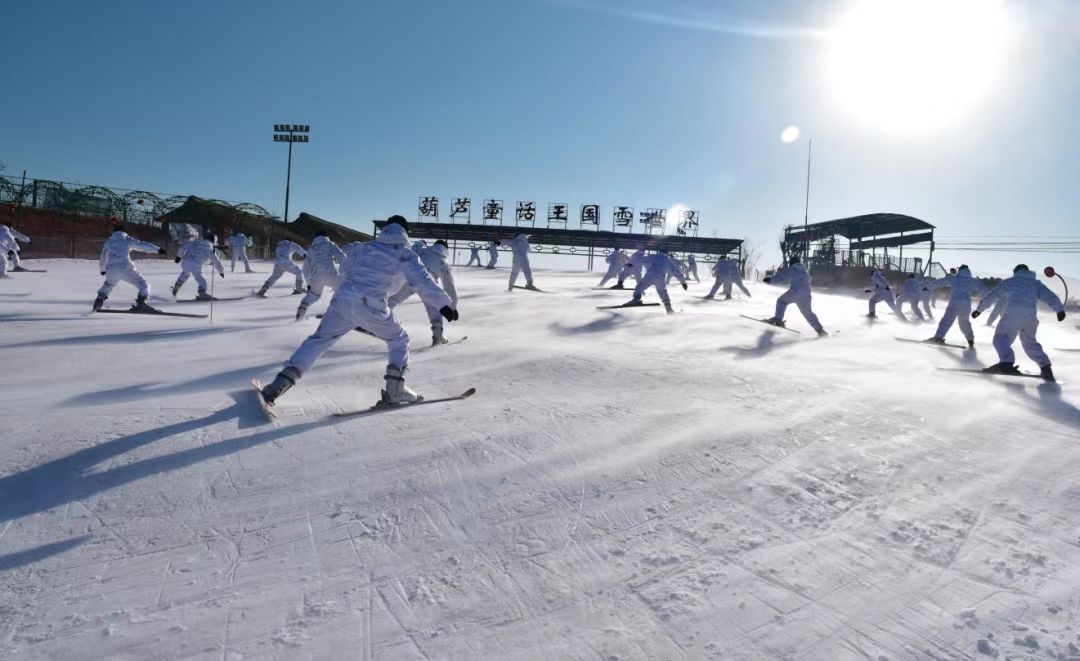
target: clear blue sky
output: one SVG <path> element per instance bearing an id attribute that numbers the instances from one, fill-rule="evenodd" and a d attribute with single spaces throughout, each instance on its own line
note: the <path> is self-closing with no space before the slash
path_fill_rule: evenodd
<path id="1" fill-rule="evenodd" d="M 704 232 L 766 242 L 766 263 L 776 260 L 775 244 L 784 223 L 802 222 L 807 135 L 815 140 L 810 222 L 876 211 L 906 212 L 935 224 L 942 235 L 1080 235 L 1080 73 L 1080 4 L 1071 0 L 1006 1 L 1016 35 L 986 95 L 946 128 L 894 131 L 853 115 L 831 88 L 828 40 L 814 35 L 835 25 L 856 0 L 621 2 L 614 0 L 417 0 L 341 2 L 24 2 L 8 8 L 0 53 L 6 66 L 0 158 L 12 173 L 88 183 L 256 202 L 282 212 L 285 147 L 270 140 L 274 122 L 312 124 L 312 141 L 295 149 L 292 207 L 367 230 L 370 219 L 396 213 L 415 214 L 417 195 L 464 196 L 538 202 L 603 203 L 606 220 L 613 204 L 666 207 L 682 202 L 701 211 Z M 967 261 L 982 271 L 1003 271 L 1020 258 L 1080 275 L 1080 255 L 1011 255 L 969 253 L 944 256 Z M 801 139 L 784 145 L 779 133 L 790 124 L 801 128 Z"/>

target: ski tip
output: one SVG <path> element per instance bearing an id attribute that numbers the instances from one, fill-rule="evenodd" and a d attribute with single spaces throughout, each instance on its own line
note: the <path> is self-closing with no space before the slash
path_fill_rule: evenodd
<path id="1" fill-rule="evenodd" d="M 474 387 L 469 388 L 469 389 L 462 393 L 461 397 L 466 398 L 464 397 L 469 397 L 475 394 L 476 392 L 476 388 Z"/>

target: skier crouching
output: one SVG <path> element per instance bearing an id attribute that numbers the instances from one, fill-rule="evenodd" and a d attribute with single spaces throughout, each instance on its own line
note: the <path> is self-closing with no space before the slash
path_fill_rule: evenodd
<path id="1" fill-rule="evenodd" d="M 137 269 L 130 256 L 131 251 L 154 253 L 164 255 L 167 251 L 153 244 L 135 239 L 127 234 L 119 226 L 104 244 L 99 260 L 99 271 L 106 278 L 98 292 L 92 308 L 95 312 L 100 309 L 116 285 L 121 281 L 128 282 L 137 288 L 138 292 L 135 304 L 130 308 L 135 311 L 151 312 L 156 310 L 145 302 L 150 292 L 150 285 Z"/>
<path id="2" fill-rule="evenodd" d="M 820 337 L 828 334 L 823 328 L 817 316 L 812 309 L 811 276 L 801 263 L 799 257 L 792 257 L 787 267 L 781 269 L 771 277 L 764 278 L 764 282 L 771 284 L 789 284 L 789 288 L 777 299 L 774 317 L 764 320 L 768 323 L 784 327 L 784 317 L 786 309 L 790 304 L 795 304 L 806 320 Z"/>
<path id="3" fill-rule="evenodd" d="M 642 265 L 645 270 L 644 276 L 639 279 L 633 294 L 633 298 L 626 306 L 642 305 L 642 296 L 649 287 L 655 287 L 668 315 L 674 313 L 667 289 L 667 279 L 672 276 L 678 279 L 683 289 L 687 289 L 687 283 L 686 278 L 678 264 L 670 257 L 666 250 L 662 249 L 656 253 L 643 258 Z"/>
<path id="4" fill-rule="evenodd" d="M 904 318 L 903 313 L 897 308 L 890 285 L 888 281 L 880 270 L 875 269 L 872 273 L 870 287 L 864 291 L 872 294 L 868 304 L 869 308 L 868 315 L 869 318 L 876 318 L 876 305 L 880 302 L 884 302 L 899 316 Z"/>
<path id="5" fill-rule="evenodd" d="M 293 294 L 299 294 L 304 293 L 304 277 L 302 271 L 293 261 L 293 254 L 298 255 L 302 258 L 307 256 L 305 250 L 299 245 L 289 240 L 281 240 L 275 248 L 275 261 L 272 273 L 264 283 L 256 295 L 264 298 L 269 288 L 287 272 L 292 273 L 295 279 Z"/>
<path id="6" fill-rule="evenodd" d="M 305 318 L 309 306 L 316 302 L 321 298 L 324 288 L 336 289 L 340 279 L 338 269 L 345 261 L 346 255 L 328 236 L 326 231 L 321 229 L 316 232 L 315 239 L 306 253 L 303 265 L 303 273 L 307 280 L 307 292 L 299 304 L 295 317 L 297 322 Z"/>
<path id="7" fill-rule="evenodd" d="M 1005 305 L 992 342 L 999 355 L 999 363 L 984 370 L 991 373 L 1014 374 L 1020 373 L 1014 362 L 1015 356 L 1012 346 L 1018 335 L 1025 353 L 1040 367 L 1040 374 L 1045 380 L 1054 381 L 1050 360 L 1036 338 L 1039 322 L 1037 316 L 1037 302 L 1041 300 L 1055 311 L 1059 322 L 1064 320 L 1066 315 L 1062 302 L 1058 296 L 1037 279 L 1035 274 L 1023 263 L 1014 268 L 1013 276 L 1003 280 L 982 299 L 977 309 L 971 313 L 972 318 L 977 318 L 984 310 L 1001 297 L 1005 297 Z"/>
<path id="8" fill-rule="evenodd" d="M 439 309 L 441 315 L 450 322 L 459 318 L 450 298 L 431 277 L 416 254 L 409 249 L 408 222 L 402 216 L 392 216 L 373 241 L 358 246 L 350 254 L 342 270 L 343 282 L 336 292 L 317 330 L 307 338 L 285 363 L 284 368 L 261 392 L 267 404 L 272 406 L 279 397 L 295 384 L 338 339 L 359 327 L 388 344 L 388 364 L 385 375 L 386 387 L 382 394 L 382 403 L 395 404 L 415 402 L 423 398 L 405 385 L 404 375 L 407 371 L 409 356 L 409 338 L 387 300 L 391 290 L 396 290 L 402 281 L 418 292 L 425 305 Z"/>

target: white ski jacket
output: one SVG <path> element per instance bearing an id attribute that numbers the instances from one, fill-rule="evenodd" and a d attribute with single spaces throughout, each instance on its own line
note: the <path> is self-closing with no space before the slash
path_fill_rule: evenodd
<path id="1" fill-rule="evenodd" d="M 970 270 L 966 268 L 960 268 L 956 274 L 935 280 L 931 283 L 933 288 L 946 287 L 951 290 L 950 303 L 957 301 L 963 301 L 969 303 L 973 295 L 983 295 L 987 294 L 987 288 L 977 279 L 972 276 Z"/>
<path id="2" fill-rule="evenodd" d="M 785 294 L 790 298 L 805 298 L 809 299 L 811 295 L 811 276 L 803 265 L 799 263 L 781 269 L 768 279 L 771 284 L 788 284 L 789 288 Z"/>
<path id="3" fill-rule="evenodd" d="M 458 296 L 452 270 L 447 261 L 447 250 L 440 243 L 420 250 L 419 256 L 424 266 L 435 281 L 439 283 L 451 300 L 451 307 L 457 308 Z"/>
<path id="4" fill-rule="evenodd" d="M 409 239 L 404 229 L 397 225 L 384 226 L 374 241 L 361 244 L 351 251 L 342 270 L 343 282 L 335 296 L 361 300 L 374 310 L 388 314 L 387 299 L 391 292 L 397 293 L 406 283 L 419 294 L 423 302 L 437 309 L 451 305 L 451 299 L 433 279 L 416 254 L 408 248 Z"/>
<path id="5" fill-rule="evenodd" d="M 337 276 L 339 267 L 346 261 L 346 254 L 331 240 L 326 236 L 317 236 L 305 254 L 303 266 L 303 273 L 309 282 L 320 276 Z"/>
<path id="6" fill-rule="evenodd" d="M 278 263 L 291 263 L 293 260 L 293 255 L 296 254 L 302 257 L 306 257 L 306 251 L 299 245 L 289 240 L 283 240 L 277 244 L 275 252 L 275 261 Z"/>
<path id="7" fill-rule="evenodd" d="M 1009 278 L 1003 280 L 982 299 L 977 309 L 981 313 L 1001 297 L 1005 298 L 1005 308 L 1002 314 L 1003 321 L 1023 322 L 1037 318 L 1037 302 L 1042 301 L 1057 313 L 1064 312 L 1064 306 L 1057 295 L 1037 279 L 1036 274 L 1029 270 L 1021 270 Z"/>
<path id="8" fill-rule="evenodd" d="M 220 273 L 224 273 L 224 267 L 211 241 L 207 239 L 194 239 L 187 242 L 180 247 L 178 254 L 182 261 L 191 264 L 201 266 L 209 263 Z"/>
<path id="9" fill-rule="evenodd" d="M 117 271 L 134 270 L 135 266 L 130 256 L 131 251 L 151 253 L 158 253 L 160 249 L 155 245 L 135 239 L 122 231 L 115 231 L 105 242 L 99 260 L 99 271 L 106 272 L 110 270 Z"/>

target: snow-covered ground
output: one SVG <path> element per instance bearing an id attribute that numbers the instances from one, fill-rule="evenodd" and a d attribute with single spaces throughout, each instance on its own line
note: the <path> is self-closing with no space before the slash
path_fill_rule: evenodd
<path id="1" fill-rule="evenodd" d="M 28 262 L 49 272 L 0 281 L 0 658 L 19 659 L 856 659 L 1080 658 L 1080 338 L 1074 317 L 1059 325 L 1044 311 L 1041 335 L 1064 385 L 936 370 L 995 361 L 988 329 L 978 323 L 977 359 L 955 350 L 895 342 L 893 336 L 925 338 L 932 328 L 885 318 L 869 327 L 862 300 L 820 295 L 814 301 L 825 326 L 841 333 L 818 341 L 792 308 L 794 335 L 738 316 L 768 316 L 779 289 L 752 284 L 753 300 L 703 302 L 704 284 L 672 292 L 681 314 L 669 317 L 659 307 L 601 313 L 594 306 L 624 301 L 627 294 L 590 290 L 599 274 L 539 271 L 536 284 L 555 293 L 505 292 L 506 271 L 461 271 L 461 322 L 448 325 L 448 337 L 470 336 L 465 343 L 413 354 L 409 384 L 429 397 L 478 388 L 471 400 L 349 419 L 331 418 L 331 411 L 373 403 L 383 382 L 384 347 L 363 334 L 346 337 L 280 402 L 281 420 L 267 424 L 254 401 L 250 377 L 269 378 L 317 322 L 295 323 L 287 278 L 267 298 L 216 304 L 213 322 L 128 315 L 85 316 L 100 280 L 93 262 Z M 416 347 L 428 344 L 428 322 L 415 300 L 401 310 Z M 249 293 L 265 275 L 232 275 L 216 284 L 219 297 Z M 140 262 L 160 295 L 177 272 L 172 262 Z M 122 283 L 108 304 L 126 307 L 135 292 Z M 164 309 L 207 312 L 208 305 L 158 303 Z"/>

